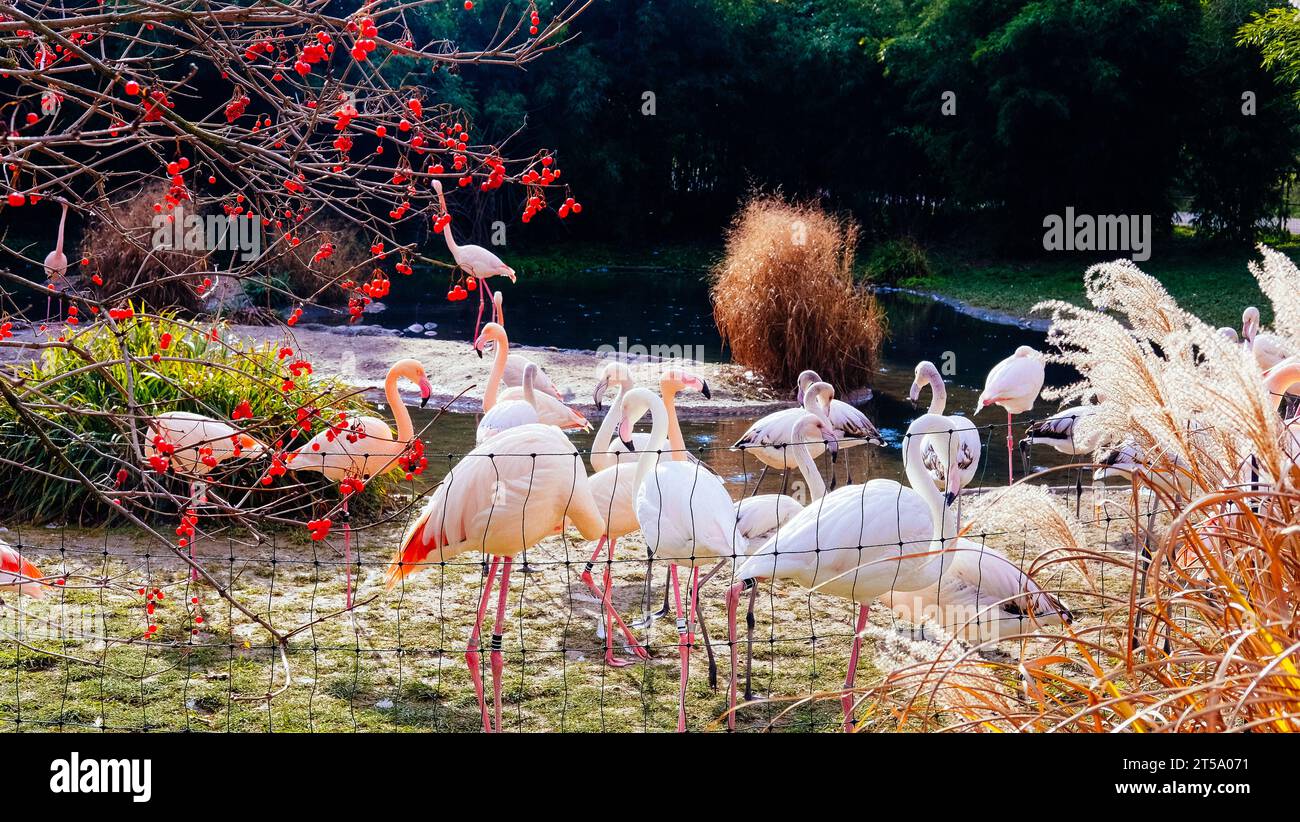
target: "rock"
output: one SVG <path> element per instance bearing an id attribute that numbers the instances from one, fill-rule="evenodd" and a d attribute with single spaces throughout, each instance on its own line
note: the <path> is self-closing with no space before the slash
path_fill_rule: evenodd
<path id="1" fill-rule="evenodd" d="M 382 312 L 386 310 L 386 305 L 379 301 L 372 301 L 363 308 L 363 313 L 368 314 L 373 314 Z"/>
<path id="2" fill-rule="evenodd" d="M 424 325 L 417 323 L 407 326 L 406 331 L 410 333 L 415 334 L 421 333 L 424 329 Z"/>
<path id="3" fill-rule="evenodd" d="M 438 326 L 438 324 L 434 322 L 427 322 L 423 324 L 423 329 L 426 331 L 431 331 L 435 330 Z"/>
<path id="4" fill-rule="evenodd" d="M 423 332 L 425 337 L 437 337 L 437 332 L 433 330 L 427 330 Z"/>
<path id="5" fill-rule="evenodd" d="M 394 702 L 390 699 L 385 698 L 375 703 L 375 707 L 382 710 L 390 709 L 394 707 Z"/>

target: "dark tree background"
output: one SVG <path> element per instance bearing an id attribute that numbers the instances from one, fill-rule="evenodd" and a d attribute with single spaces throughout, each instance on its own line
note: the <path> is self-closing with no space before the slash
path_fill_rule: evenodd
<path id="1" fill-rule="evenodd" d="M 1258 49 L 1236 43 L 1238 31 L 1257 14 L 1287 3 L 1250 0 L 598 0 L 578 19 L 577 40 L 532 70 L 439 71 L 427 81 L 452 103 L 483 115 L 481 123 L 529 122 L 518 147 L 557 146 L 586 209 L 578 221 L 539 220 L 524 231 L 525 240 L 557 233 L 603 241 L 715 240 L 745 192 L 755 186 L 823 199 L 831 207 L 852 209 L 872 237 L 961 234 L 1003 250 L 1037 246 L 1044 216 L 1071 206 L 1088 213 L 1152 213 L 1158 226 L 1178 207 L 1197 212 L 1206 235 L 1239 240 L 1252 238 L 1257 220 L 1277 213 L 1300 146 L 1295 80 L 1280 80 L 1262 68 Z M 450 8 L 424 18 L 433 35 L 467 23 Z M 940 105 L 945 91 L 956 93 L 957 115 L 944 117 Z M 487 37 L 497 18 L 485 13 L 472 19 Z M 1242 115 L 1243 93 L 1256 94 L 1256 115 Z M 655 115 L 642 114 L 646 91 L 654 94 Z M 497 209 L 517 213 L 517 204 L 501 202 Z"/>

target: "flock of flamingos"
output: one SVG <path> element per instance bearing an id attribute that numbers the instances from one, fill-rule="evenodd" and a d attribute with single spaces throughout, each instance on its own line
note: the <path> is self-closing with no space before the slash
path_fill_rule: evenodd
<path id="1" fill-rule="evenodd" d="M 699 611 L 700 587 L 721 570 L 731 568 L 726 598 L 731 665 L 728 722 L 734 727 L 738 663 L 737 610 L 747 595 L 750 638 L 758 581 L 780 580 L 858 604 L 856 628 L 845 686 L 851 690 L 870 606 L 879 599 L 905 617 L 941 619 L 952 634 L 980 643 L 1073 619 L 1066 605 L 1037 586 L 1012 562 L 987 545 L 958 537 L 956 500 L 978 468 L 982 442 L 970 418 L 945 414 L 946 387 L 933 363 L 918 363 L 909 398 L 931 389 L 930 407 L 909 424 L 902 446 L 907 485 L 880 477 L 828 491 L 814 460 L 855 446 L 886 445 L 871 421 L 810 369 L 798 378 L 797 405 L 758 419 L 733 447 L 746 450 L 768 469 L 801 471 L 810 499 L 756 493 L 737 501 L 709 466 L 687 453 L 674 404 L 680 391 L 710 392 L 705 380 L 683 368 L 666 365 L 659 370 L 658 392 L 635 385 L 628 365 L 614 360 L 603 366 L 594 392 L 598 409 L 609 389 L 618 391 L 586 455 L 565 434 L 591 428 L 536 363 L 510 350 L 499 293 L 492 297 L 484 278 L 515 273 L 484 248 L 456 245 L 447 226 L 443 233 L 457 262 L 480 285 L 480 323 L 485 303 L 491 305 L 492 321 L 476 328 L 473 346 L 481 358 L 491 346 L 493 358 L 474 447 L 443 477 L 402 539 L 388 572 L 389 587 L 422 568 L 475 550 L 490 558 L 465 656 L 486 731 L 501 728 L 502 638 L 512 568 L 520 553 L 571 526 L 595 546 L 581 578 L 601 603 L 607 665 L 634 664 L 614 653 L 616 632 L 641 660 L 651 656 L 611 602 L 612 561 L 598 582 L 591 572 L 603 555 L 612 560 L 618 539 L 640 531 L 650 558 L 668 562 L 668 592 L 676 609 L 680 666 L 678 732 L 686 729 L 685 694 Z M 376 416 L 348 418 L 349 437 L 322 433 L 286 458 L 290 471 L 315 471 L 340 484 L 369 480 L 396 468 L 417 438 L 398 388 L 399 380 L 414 382 L 426 404 L 432 389 L 419 361 L 404 359 L 391 366 L 384 387 L 398 430 Z M 190 479 L 192 502 L 203 502 L 206 475 L 224 459 L 266 455 L 266 447 L 231 423 L 181 411 L 152 418 L 153 452 L 165 451 L 176 474 Z M 1013 415 L 1030 412 L 1044 384 L 1044 357 L 1024 345 L 990 370 L 975 413 L 996 405 L 1006 410 L 1009 473 Z M 1079 405 L 1032 424 L 1022 445 L 1045 444 L 1071 455 L 1091 452 L 1094 444 L 1075 441 L 1074 422 L 1092 409 Z M 39 569 L 0 542 L 0 588 L 40 598 L 44 585 Z M 498 590 L 489 650 L 493 711 L 488 708 L 481 666 L 481 634 L 494 587 Z M 1137 456 L 1119 450 L 1100 474 L 1125 476 L 1137 468 Z M 348 607 L 352 603 L 350 533 L 344 522 Z M 853 730 L 853 697 L 843 697 L 844 730 Z M 1260 338 L 1257 311 L 1252 326 L 1248 310 L 1245 337 Z M 1300 366 L 1273 382 L 1300 379 Z M 648 414 L 649 432 L 634 429 Z"/>

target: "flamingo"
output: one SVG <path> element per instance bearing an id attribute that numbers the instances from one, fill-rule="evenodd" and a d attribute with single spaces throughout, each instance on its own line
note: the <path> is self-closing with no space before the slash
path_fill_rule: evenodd
<path id="1" fill-rule="evenodd" d="M 1101 435 L 1099 431 L 1086 438 L 1076 437 L 1076 425 L 1079 419 L 1094 414 L 1098 408 L 1096 404 L 1085 404 L 1066 408 L 1044 419 L 1031 423 L 1019 445 L 1025 453 L 1034 445 L 1047 444 L 1057 451 L 1068 456 L 1074 456 L 1093 453 L 1101 443 Z"/>
<path id="2" fill-rule="evenodd" d="M 1267 370 L 1294 353 L 1293 348 L 1283 337 L 1273 333 L 1261 332 L 1260 310 L 1252 305 L 1243 311 L 1241 337 L 1252 353 L 1261 370 Z"/>
<path id="3" fill-rule="evenodd" d="M 877 428 L 864 413 L 849 403 L 832 398 L 827 412 L 842 449 L 849 449 L 865 444 L 870 444 L 885 447 L 886 443 Z M 801 406 L 804 402 L 804 396 L 811 385 L 823 382 L 814 370 L 804 370 L 797 379 L 798 389 L 796 400 Z M 845 464 L 847 482 L 852 483 L 851 468 L 846 454 Z"/>
<path id="4" fill-rule="evenodd" d="M 975 414 L 984 408 L 996 404 L 1007 411 L 1007 443 L 1009 484 L 1014 481 L 1012 456 L 1014 441 L 1012 430 L 1013 415 L 1031 410 L 1045 381 L 1045 366 L 1040 354 L 1028 346 L 1019 346 L 1013 355 L 996 364 L 987 376 L 984 390 L 978 398 Z"/>
<path id="5" fill-rule="evenodd" d="M 302 447 L 285 455 L 290 470 L 319 472 L 331 481 L 358 480 L 365 482 L 399 468 L 399 460 L 411 447 L 416 438 L 411 418 L 398 390 L 398 380 L 405 378 L 418 385 L 421 397 L 421 407 L 426 406 L 432 392 L 422 364 L 414 359 L 401 359 L 391 366 L 385 379 L 385 397 L 394 417 L 397 427 L 396 437 L 386 421 L 374 416 L 354 415 L 344 417 L 341 424 L 331 423 Z M 348 499 L 350 488 L 344 494 L 342 503 L 344 540 L 346 608 L 352 609 L 352 564 Z"/>
<path id="6" fill-rule="evenodd" d="M 936 622 L 949 634 L 973 644 L 1002 641 L 1023 636 L 1026 624 L 1044 626 L 1073 622 L 1073 614 L 1059 599 L 1044 591 L 997 549 L 966 538 L 959 538 L 951 550 L 941 578 L 925 588 L 906 592 L 891 592 L 881 597 L 882 601 L 904 619 L 919 625 L 926 621 Z"/>
<path id="7" fill-rule="evenodd" d="M 39 581 L 44 577 L 39 569 L 5 541 L 0 539 L 0 592 L 11 591 L 37 599 L 44 597 L 43 585 Z"/>
<path id="8" fill-rule="evenodd" d="M 206 476 L 222 462 L 246 456 L 258 456 L 268 451 L 262 443 L 228 423 L 196 413 L 175 411 L 163 413 L 147 421 L 148 426 L 154 435 L 145 446 L 145 457 L 151 461 L 168 458 L 173 472 L 190 480 L 190 507 L 207 503 L 207 489 Z M 191 568 L 191 580 L 198 581 L 198 568 Z M 191 560 L 194 555 L 193 539 L 188 543 Z"/>
<path id="9" fill-rule="evenodd" d="M 522 386 L 525 368 L 534 362 L 521 354 L 510 353 L 507 359 L 506 368 L 503 374 L 502 381 L 506 387 Z M 538 365 L 534 383 L 535 390 L 549 394 L 562 401 L 563 397 L 553 382 Z M 495 310 L 498 324 L 504 327 L 503 302 L 503 294 L 498 290 L 493 296 Z"/>
<path id="10" fill-rule="evenodd" d="M 911 489 L 891 480 L 875 479 L 865 484 L 843 486 L 798 513 L 741 564 L 727 596 L 731 650 L 731 670 L 729 726 L 733 728 L 736 696 L 736 611 L 740 593 L 766 578 L 790 579 L 805 587 L 857 602 L 859 609 L 842 703 L 845 731 L 853 730 L 853 689 L 860 647 L 872 600 L 891 590 L 915 590 L 933 584 L 942 576 L 942 557 L 957 533 L 956 513 L 952 505 L 960 490 L 956 471 L 948 474 L 946 495 L 938 490 L 920 462 L 925 434 L 953 434 L 952 421 L 940 415 L 924 414 L 910 424 L 904 443 L 904 464 Z M 946 436 L 947 464 L 957 463 L 959 438 Z"/>
<path id="11" fill-rule="evenodd" d="M 982 448 L 980 437 L 973 423 L 966 416 L 948 416 L 960 442 L 958 461 L 956 465 L 959 475 L 960 489 L 967 487 L 977 471 Z M 943 415 L 946 407 L 946 387 L 939 372 L 931 361 L 922 361 L 915 367 L 914 380 L 909 391 L 909 401 L 916 403 L 924 386 L 929 385 L 932 393 L 928 414 Z M 923 447 L 923 463 L 940 489 L 946 485 L 946 474 L 952 467 L 941 460 L 939 455 L 944 452 L 944 445 L 936 436 L 928 436 Z"/>
<path id="12" fill-rule="evenodd" d="M 475 339 L 474 348 L 481 358 L 483 349 L 489 341 L 495 343 L 495 356 L 483 402 L 484 413 L 491 411 L 498 402 L 525 399 L 524 386 L 501 390 L 500 386 L 509 356 L 509 345 L 508 336 L 503 326 L 493 321 L 483 326 L 482 333 Z M 568 407 L 552 396 L 534 392 L 534 402 L 539 421 L 544 424 L 553 425 L 566 430 L 589 430 L 591 426 L 582 414 Z"/>
<path id="13" fill-rule="evenodd" d="M 506 276 L 512 283 L 516 282 L 516 273 L 495 254 L 480 245 L 458 245 L 453 238 L 449 219 L 441 231 L 458 267 L 478 281 L 480 302 L 474 337 L 478 336 L 485 302 L 484 293 L 491 297 L 492 293 L 487 284 L 487 278 L 494 276 Z M 449 214 L 440 180 L 434 179 L 432 184 L 437 193 L 441 209 L 443 214 Z M 496 321 L 500 324 L 501 318 L 493 316 Z M 496 305 L 494 300 L 494 315 L 496 311 Z"/>
<path id="14" fill-rule="evenodd" d="M 522 387 L 524 395 L 523 399 L 498 402 L 489 410 L 485 412 L 476 430 L 476 445 L 481 445 L 502 430 L 522 425 L 539 423 L 535 385 L 538 370 L 536 365 L 530 362 L 525 368 Z"/>
<path id="15" fill-rule="evenodd" d="M 44 261 L 44 269 L 51 288 L 57 288 L 60 281 L 64 278 L 68 265 L 68 260 L 64 250 L 64 234 L 66 219 L 69 207 L 68 203 L 64 200 L 58 228 L 55 249 L 48 253 Z M 47 296 L 47 319 L 50 315 L 50 298 Z M 60 300 L 60 314 L 62 311 L 62 304 Z"/>
<path id="16" fill-rule="evenodd" d="M 818 382 L 807 385 L 800 393 L 800 407 L 785 409 L 765 415 L 750 426 L 730 448 L 753 454 L 764 466 L 752 493 L 757 492 L 769 466 L 784 472 L 795 465 L 790 437 L 796 423 L 806 414 L 818 415 L 835 433 L 837 443 L 842 430 L 835 427 L 830 411 L 834 403 L 834 389 L 829 383 Z M 808 442 L 810 456 L 815 459 L 825 451 L 823 441 Z M 884 441 L 875 433 L 872 442 L 884 446 Z"/>
<path id="17" fill-rule="evenodd" d="M 581 457 L 566 437 L 554 426 L 532 424 L 509 429 L 468 453 L 438 485 L 418 518 L 407 531 L 388 571 L 388 588 L 426 563 L 438 564 L 475 549 L 492 557 L 465 656 L 479 703 L 484 731 L 492 732 L 480 670 L 480 632 L 497 570 L 501 569 L 500 589 L 490 652 L 496 730 L 500 730 L 502 713 L 501 676 L 504 666 L 501 643 L 512 563 L 516 555 L 558 531 L 566 520 L 574 524 L 585 540 L 596 540 L 607 530 L 588 482 Z"/>
<path id="18" fill-rule="evenodd" d="M 635 465 L 639 451 L 644 450 L 649 442 L 649 434 L 644 432 L 634 433 L 626 442 L 614 436 L 619 418 L 611 405 L 611 410 L 602 420 L 593 440 L 590 456 L 592 467 L 597 470 L 603 470 L 616 462 Z M 601 408 L 604 395 L 611 383 L 619 387 L 616 403 L 635 386 L 630 370 L 622 362 L 610 362 L 601 370 L 601 378 L 594 391 L 593 398 L 597 409 Z M 683 386 L 677 384 L 671 379 L 660 379 L 661 394 L 671 403 Z M 699 462 L 698 458 L 686 450 L 683 440 L 680 453 L 674 451 L 672 458 Z M 711 399 L 711 391 L 705 381 L 701 380 L 701 392 L 706 399 Z M 640 420 L 633 420 L 633 426 Z"/>
<path id="19" fill-rule="evenodd" d="M 804 502 L 784 494 L 750 495 L 736 503 L 738 529 L 749 547 L 761 546 L 804 507 Z M 788 437 L 792 444 L 789 449 L 801 473 L 808 492 L 808 504 L 813 504 L 825 496 L 826 487 L 812 456 L 809 444 L 823 445 L 831 450 L 833 459 L 838 446 L 833 429 L 828 421 L 816 414 L 806 412 L 793 422 Z M 753 635 L 753 613 L 758 588 L 751 588 L 747 611 L 747 656 L 745 697 L 747 701 L 752 699 L 751 676 L 751 662 Z M 716 687 L 716 671 L 710 657 L 710 685 Z M 707 632 L 703 632 L 706 649 L 711 653 Z"/>
<path id="20" fill-rule="evenodd" d="M 642 529 L 650 558 L 668 560 L 678 619 L 680 670 L 678 732 L 685 732 L 685 701 L 689 667 L 689 653 L 694 641 L 694 625 L 697 615 L 700 564 L 724 562 L 744 554 L 747 545 L 738 532 L 734 504 L 720 478 L 703 467 L 681 459 L 659 460 L 659 450 L 670 440 L 675 451 L 680 449 L 680 430 L 670 406 L 646 388 L 636 388 L 625 395 L 619 431 L 630 433 L 630 421 L 649 409 L 653 419 L 650 442 L 637 461 L 633 482 L 636 518 Z M 685 607 L 678 579 L 678 566 L 692 569 Z M 679 373 L 680 382 L 690 387 L 702 388 L 702 381 L 692 375 Z"/>

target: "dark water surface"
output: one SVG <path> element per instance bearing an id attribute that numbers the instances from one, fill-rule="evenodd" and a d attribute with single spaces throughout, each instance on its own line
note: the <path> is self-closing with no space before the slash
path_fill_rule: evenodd
<path id="1" fill-rule="evenodd" d="M 855 480 L 878 476 L 902 479 L 901 440 L 907 425 L 925 408 L 916 409 L 906 400 L 914 366 L 922 358 L 950 368 L 947 413 L 971 414 L 989 368 L 1023 344 L 1043 349 L 1044 334 L 1031 329 L 974 318 L 925 297 L 898 292 L 879 294 L 889 322 L 889 335 L 881 353 L 881 367 L 873 387 L 875 396 L 862 407 L 891 445 L 886 450 L 864 445 L 844 452 L 836 472 L 842 482 L 851 470 Z M 591 350 L 603 345 L 618 346 L 622 336 L 628 345 L 686 346 L 712 361 L 726 360 L 704 285 L 637 271 L 610 271 L 608 282 L 592 287 L 505 282 L 505 314 L 513 343 Z M 761 465 L 728 449 L 754 420 L 746 418 L 682 421 L 686 444 L 728 480 L 753 482 Z M 366 319 L 398 330 L 416 322 L 436 322 L 438 338 L 470 339 L 478 299 L 450 304 L 438 294 L 419 298 L 404 296 L 386 301 L 387 310 Z M 445 455 L 463 453 L 473 447 L 477 415 L 453 414 L 442 417 L 429 432 L 430 480 L 436 480 L 449 464 Z M 984 474 L 975 483 L 1006 483 L 1005 413 L 994 407 L 974 417 L 985 442 Z M 1061 368 L 1049 368 L 1048 385 L 1066 383 L 1070 376 Z M 1030 416 L 1044 416 L 1057 409 L 1041 399 Z M 1042 448 L 1034 455 L 1036 464 L 1059 464 Z M 592 434 L 573 436 L 576 447 L 589 448 Z M 775 490 L 780 482 L 771 472 L 763 490 Z M 431 417 L 428 413 L 415 414 L 417 430 Z M 1016 438 L 1021 437 L 1024 423 L 1017 419 Z M 824 471 L 829 477 L 829 463 L 822 457 Z"/>

